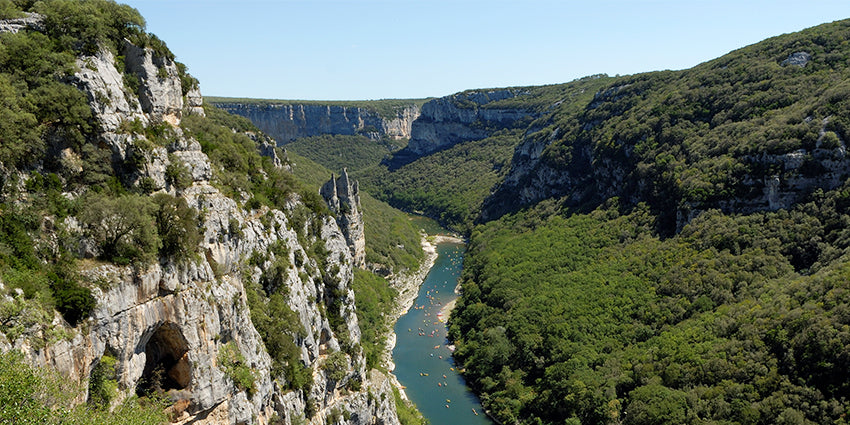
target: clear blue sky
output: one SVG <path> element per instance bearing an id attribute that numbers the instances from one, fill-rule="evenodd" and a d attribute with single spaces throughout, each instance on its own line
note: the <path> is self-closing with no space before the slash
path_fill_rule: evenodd
<path id="1" fill-rule="evenodd" d="M 200 82 L 203 95 L 285 99 L 350 100 L 443 96 L 467 89 L 561 83 L 592 74 L 622 75 L 664 69 L 684 69 L 769 37 L 850 17 L 850 1 L 844 0 L 511 0 L 117 0 L 137 8 L 147 20 L 147 30 L 160 36 Z"/>

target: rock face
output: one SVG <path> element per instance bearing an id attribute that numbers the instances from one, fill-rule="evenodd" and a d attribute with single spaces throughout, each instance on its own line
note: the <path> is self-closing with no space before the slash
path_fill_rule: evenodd
<path id="1" fill-rule="evenodd" d="M 423 105 L 421 115 L 413 123 L 410 142 L 407 149 L 414 154 L 421 156 L 449 147 L 461 142 L 486 138 L 496 129 L 507 128 L 529 122 L 536 115 L 528 110 L 516 108 L 505 108 L 489 105 L 493 102 L 512 98 L 526 94 L 522 89 L 500 89 L 484 91 L 470 91 L 432 100 Z"/>
<path id="2" fill-rule="evenodd" d="M 27 28 L 40 29 L 42 25 L 43 16 L 35 13 L 26 12 L 24 17 L 10 19 L 0 20 L 0 33 L 16 33 Z"/>
<path id="3" fill-rule="evenodd" d="M 125 41 L 124 52 L 127 70 L 144 83 L 140 87 L 138 97 L 142 110 L 158 122 L 165 121 L 175 126 L 179 125 L 184 103 L 181 84 L 177 67 L 173 61 L 155 56 L 151 49 L 143 49 Z"/>
<path id="4" fill-rule="evenodd" d="M 248 118 L 259 128 L 282 144 L 287 143 L 298 138 L 327 134 L 338 135 L 361 135 L 376 140 L 385 136 L 395 139 L 410 138 L 412 124 L 420 114 L 419 106 L 413 104 L 396 110 L 393 116 L 385 117 L 370 109 L 329 104 L 262 104 L 217 102 L 214 105 L 231 113 Z"/>
<path id="5" fill-rule="evenodd" d="M 121 266 L 92 262 L 82 267 L 81 274 L 99 285 L 92 290 L 98 305 L 92 316 L 74 328 L 64 325 L 69 337 L 49 344 L 42 330 L 34 329 L 10 340 L 0 332 L 0 350 L 20 349 L 35 366 L 49 365 L 68 378 L 84 384 L 105 355 L 115 358 L 119 398 L 130 396 L 160 376 L 168 396 L 185 409 L 175 420 L 180 423 L 268 423 L 274 417 L 286 424 L 299 423 L 324 424 L 343 413 L 345 424 L 399 424 L 388 377 L 377 371 L 367 372 L 359 344 L 360 334 L 351 285 L 354 266 L 362 264 L 364 243 L 357 182 L 350 183 L 346 173 L 332 183 L 341 228 L 332 217 L 309 214 L 297 225 L 290 218 L 307 210 L 295 194 L 283 210 L 248 211 L 210 184 L 212 165 L 198 142 L 176 127 L 186 113 L 202 113 L 200 93 L 194 89 L 183 98 L 176 65 L 168 59 L 156 57 L 152 51 L 125 43 L 126 71 L 116 70 L 112 54 L 105 50 L 89 57 L 81 57 L 73 83 L 88 95 L 89 103 L 103 131 L 96 143 L 110 147 L 115 165 L 133 160 L 140 168 L 121 177 L 130 184 L 145 181 L 155 189 L 185 199 L 189 206 L 202 212 L 200 258 L 177 264 L 166 260 L 146 267 Z M 251 319 L 244 282 L 256 283 L 275 258 L 269 246 L 284 246 L 290 268 L 285 271 L 286 303 L 297 317 L 304 332 L 292 338 L 300 352 L 300 361 L 313 372 L 308 390 L 289 390 L 271 374 L 271 359 Z M 253 391 L 239 388 L 218 362 L 224 346 L 235 346 L 255 375 Z M 152 145 L 143 132 L 127 131 L 127 124 L 164 127 L 170 140 L 165 147 L 140 148 Z M 345 349 L 346 369 L 343 378 L 332 381 L 321 365 L 328 354 Z M 174 188 L 165 177 L 167 167 L 175 162 L 189 170 L 192 181 L 190 187 Z M 308 255 L 309 246 L 320 241 L 325 245 L 327 271 Z M 139 95 L 125 92 L 123 80 L 128 73 L 140 79 Z M 266 137 L 253 135 L 260 151 L 277 158 Z M 63 230 L 79 237 L 81 232 L 72 217 L 62 224 Z M 270 253 L 262 265 L 247 265 L 247 259 L 256 253 Z M 328 314 L 340 318 L 343 326 L 332 326 Z M 347 389 L 353 381 L 361 383 L 356 391 Z M 62 327 L 59 315 L 53 323 Z"/>
<path id="6" fill-rule="evenodd" d="M 350 181 L 346 168 L 337 180 L 333 174 L 329 181 L 323 185 L 320 192 L 334 214 L 348 244 L 355 266 L 365 269 L 365 239 L 364 226 L 360 202 L 358 181 Z"/>
<path id="7" fill-rule="evenodd" d="M 812 58 L 812 55 L 807 52 L 794 52 L 786 59 L 779 63 L 783 66 L 792 65 L 792 66 L 805 67 Z"/>

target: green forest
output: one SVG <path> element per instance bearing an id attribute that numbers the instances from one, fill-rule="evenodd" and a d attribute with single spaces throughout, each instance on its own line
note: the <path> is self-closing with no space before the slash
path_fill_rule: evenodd
<path id="1" fill-rule="evenodd" d="M 731 216 L 712 209 L 702 214 L 673 238 L 661 238 L 653 231 L 655 219 L 646 204 L 623 210 L 615 198 L 588 214 L 572 214 L 548 200 L 531 210 L 480 226 L 473 232 L 464 271 L 462 300 L 451 319 L 451 336 L 458 344 L 456 355 L 489 411 L 503 423 L 612 423 L 645 424 L 704 423 L 845 423 L 849 377 L 845 366 L 850 358 L 847 257 L 848 187 L 819 194 L 792 210 Z M 809 266 L 803 273 L 796 271 L 802 263 Z"/>

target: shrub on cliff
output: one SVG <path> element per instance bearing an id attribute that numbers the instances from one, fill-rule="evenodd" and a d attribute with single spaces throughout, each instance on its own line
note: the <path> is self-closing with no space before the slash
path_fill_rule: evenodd
<path id="1" fill-rule="evenodd" d="M 198 227 L 196 211 L 189 207 L 185 199 L 176 197 L 163 193 L 156 193 L 152 199 L 154 206 L 152 213 L 156 225 L 157 235 L 161 242 L 160 257 L 164 257 L 179 260 L 191 259 L 197 251 L 202 236 Z"/>
<path id="2" fill-rule="evenodd" d="M 119 44 L 123 39 L 143 32 L 145 25 L 144 19 L 137 10 L 127 5 L 122 5 L 109 0 L 50 0 L 35 3 L 32 11 L 45 15 L 44 26 L 47 34 L 65 48 L 75 50 L 85 54 L 92 54 L 96 53 L 100 45 L 110 46 L 114 51 L 118 51 Z"/>
<path id="3" fill-rule="evenodd" d="M 217 358 L 220 366 L 228 377 L 233 381 L 237 388 L 247 392 L 250 398 L 256 390 L 256 379 L 252 370 L 246 361 L 239 349 L 233 341 L 229 342 L 220 346 Z"/>
<path id="4" fill-rule="evenodd" d="M 146 263 L 152 260 L 162 244 L 156 233 L 156 225 L 153 215 L 155 206 L 150 197 L 131 194 L 115 197 L 102 194 L 91 194 L 84 203 L 85 206 L 80 213 L 79 218 L 87 227 L 87 234 L 100 246 L 102 258 L 118 263 L 124 263 L 137 262 Z"/>

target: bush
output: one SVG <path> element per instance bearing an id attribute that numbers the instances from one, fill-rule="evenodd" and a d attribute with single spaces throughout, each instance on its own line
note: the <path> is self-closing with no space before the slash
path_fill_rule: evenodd
<path id="1" fill-rule="evenodd" d="M 37 2 L 34 7 L 34 11 L 45 15 L 44 24 L 47 34 L 61 42 L 65 48 L 76 50 L 84 54 L 94 54 L 98 50 L 100 43 L 108 46 L 115 52 L 119 50 L 119 44 L 123 39 L 143 32 L 145 25 L 144 19 L 136 9 L 126 5 L 120 5 L 108 0 L 85 0 L 81 1 L 63 0 L 52 0 L 54 1 Z"/>
<path id="2" fill-rule="evenodd" d="M 117 359 L 109 354 L 104 354 L 96 366 L 92 370 L 89 380 L 89 395 L 88 402 L 93 405 L 101 409 L 108 409 L 116 396 L 118 388 L 116 376 L 116 371 Z"/>
<path id="3" fill-rule="evenodd" d="M 76 326 L 83 319 L 89 316 L 93 311 L 96 306 L 96 301 L 92 294 L 90 289 L 80 286 L 77 282 L 61 279 L 53 284 L 54 297 L 57 309 L 71 326 Z"/>
<path id="4" fill-rule="evenodd" d="M 322 364 L 322 368 L 326 373 L 328 378 L 335 383 L 339 383 L 347 375 L 349 364 L 347 356 L 343 352 L 335 351 L 328 355 Z"/>
<path id="5" fill-rule="evenodd" d="M 166 167 L 165 176 L 167 182 L 179 190 L 185 189 L 192 185 L 193 181 L 192 175 L 189 169 L 173 155 L 169 155 L 170 164 Z"/>
<path id="6" fill-rule="evenodd" d="M 820 148 L 825 149 L 832 149 L 836 148 L 840 146 L 841 142 L 838 136 L 835 132 L 831 131 L 824 132 L 825 133 L 820 141 Z"/>
<path id="7" fill-rule="evenodd" d="M 160 247 L 160 242 L 156 232 L 156 223 L 152 215 L 155 205 L 149 197 L 137 195 L 125 195 L 117 197 L 111 197 L 100 194 L 93 194 L 88 196 L 84 203 L 84 207 L 79 216 L 82 223 L 86 225 L 88 233 L 99 245 L 104 259 L 121 263 L 132 262 L 146 263 L 152 260 Z"/>
<path id="8" fill-rule="evenodd" d="M 19 352 L 0 353 L 0 423 L 22 425 L 63 424 L 96 425 L 108 423 L 119 425 L 161 425 L 167 423 L 167 418 L 164 412 L 165 406 L 162 401 L 151 399 L 139 400 L 133 396 L 112 410 L 100 409 L 93 409 L 86 405 L 75 405 L 75 401 L 85 396 L 84 389 L 79 384 L 63 378 L 48 368 L 34 368 L 24 362 L 23 357 Z"/>
<path id="9" fill-rule="evenodd" d="M 228 378 L 230 378 L 239 389 L 247 392 L 250 397 L 256 391 L 255 382 L 255 377 L 250 367 L 247 365 L 244 357 L 236 345 L 232 340 L 220 347 L 217 358 L 220 366 Z"/>
<path id="10" fill-rule="evenodd" d="M 161 242 L 160 256 L 181 260 L 191 259 L 197 251 L 202 236 L 197 225 L 197 214 L 195 210 L 189 207 L 185 199 L 176 197 L 163 193 L 158 193 L 151 198 L 154 205 L 153 216 L 156 226 L 157 234 Z"/>

